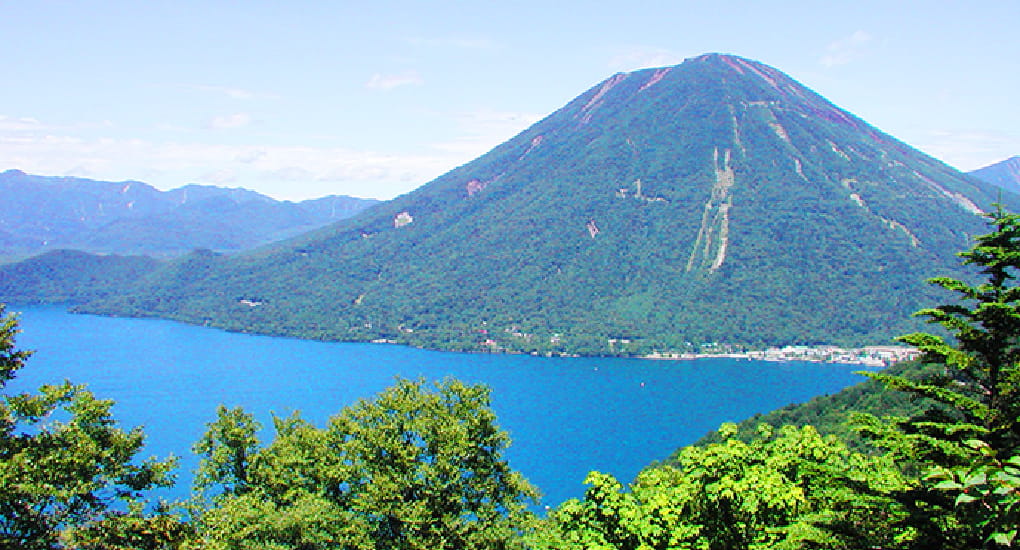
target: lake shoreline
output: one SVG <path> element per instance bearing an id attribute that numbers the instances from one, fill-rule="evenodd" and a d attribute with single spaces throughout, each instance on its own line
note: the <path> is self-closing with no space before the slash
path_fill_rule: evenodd
<path id="1" fill-rule="evenodd" d="M 714 352 L 653 353 L 639 356 L 643 359 L 685 361 L 690 360 L 720 358 L 782 362 L 794 361 L 839 364 L 851 364 L 872 367 L 885 367 L 898 362 L 915 359 L 920 356 L 920 350 L 906 346 L 867 346 L 859 348 L 842 348 L 834 346 L 786 346 L 781 348 L 774 347 L 763 350 L 736 352 L 723 351 Z"/>
<path id="2" fill-rule="evenodd" d="M 772 362 L 803 362 L 858 365 L 879 368 L 918 357 L 921 353 L 915 348 L 904 346 L 867 346 L 852 348 L 843 348 L 831 345 L 770 347 L 764 350 L 734 351 L 731 345 L 720 344 L 717 351 L 681 352 L 654 352 L 646 354 L 616 353 L 587 355 L 565 351 L 531 352 L 489 345 L 476 349 L 456 349 L 439 346 L 432 346 L 390 338 L 343 340 L 320 339 L 258 331 L 240 330 L 160 316 L 146 317 L 124 316 L 76 310 L 72 303 L 8 303 L 8 308 L 28 307 L 32 308 L 53 307 L 74 315 L 90 315 L 109 318 L 161 320 L 214 329 L 230 333 L 245 334 L 277 338 L 290 338 L 298 340 L 326 342 L 395 345 L 430 351 L 454 353 L 481 354 L 529 355 L 541 357 L 580 358 L 601 358 L 608 357 L 674 361 L 688 361 L 702 359 L 723 359 L 756 360 Z M 610 340 L 610 348 L 615 344 L 630 344 L 628 340 Z"/>

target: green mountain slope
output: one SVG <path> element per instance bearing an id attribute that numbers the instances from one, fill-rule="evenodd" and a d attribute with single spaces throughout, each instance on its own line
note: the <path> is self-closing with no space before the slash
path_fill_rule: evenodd
<path id="1" fill-rule="evenodd" d="M 757 427 L 761 424 L 767 424 L 777 428 L 786 425 L 804 426 L 811 425 L 824 435 L 832 434 L 838 436 L 853 448 L 864 449 L 869 445 L 848 425 L 852 413 L 868 413 L 879 417 L 888 416 L 908 417 L 919 414 L 932 405 L 931 401 L 915 399 L 905 392 L 891 390 L 875 380 L 867 380 L 833 394 L 818 396 L 804 403 L 791 404 L 764 414 L 757 414 L 738 423 L 737 437 L 747 442 L 757 436 Z M 885 370 L 887 374 L 907 377 L 911 379 L 922 379 L 932 374 L 934 367 L 915 360 L 894 365 Z M 711 432 L 694 444 L 699 445 L 721 441 L 718 432 Z"/>
<path id="2" fill-rule="evenodd" d="M 0 294 L 5 302 L 20 304 L 37 303 L 75 304 L 118 295 L 141 283 L 144 278 L 157 270 L 161 265 L 159 261 L 145 256 L 96 255 L 74 250 L 60 250 L 46 253 L 15 264 L 0 265 Z"/>
<path id="3" fill-rule="evenodd" d="M 31 256 L 62 249 L 76 249 L 90 252 L 168 257 L 187 253 L 197 248 L 207 248 L 222 251 L 237 251 L 300 234 L 350 216 L 379 202 L 374 200 L 335 196 L 300 202 L 279 201 L 252 191 L 211 186 L 190 185 L 164 192 L 142 182 L 110 182 L 68 177 L 33 176 L 13 169 L 0 173 L 0 194 L 4 199 L 4 207 L 0 212 L 0 261 Z"/>
<path id="4" fill-rule="evenodd" d="M 679 350 L 701 343 L 883 343 L 910 328 L 909 314 L 936 299 L 922 279 L 937 274 L 958 272 L 953 254 L 985 228 L 979 213 L 998 197 L 998 190 L 958 172 L 875 129 L 769 66 L 738 57 L 710 54 L 673 67 L 616 74 L 496 149 L 408 194 L 329 227 L 242 257 L 195 257 L 171 265 L 140 292 L 87 304 L 89 312 L 160 316 L 242 330 L 339 340 L 385 339 L 436 348 L 597 354 Z M 1007 193 L 1006 206 L 1020 206 L 1017 197 Z"/>
<path id="5" fill-rule="evenodd" d="M 1020 192 L 1020 156 L 1013 156 L 1013 157 L 991 165 L 969 172 L 968 174 L 1006 190 L 1015 193 Z"/>

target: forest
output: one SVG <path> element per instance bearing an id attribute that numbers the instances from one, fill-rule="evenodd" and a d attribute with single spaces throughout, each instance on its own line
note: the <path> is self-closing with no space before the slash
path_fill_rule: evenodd
<path id="1" fill-rule="evenodd" d="M 539 491 L 509 466 L 503 454 L 510 442 L 489 406 L 489 389 L 456 381 L 401 380 L 380 394 L 345 408 L 320 429 L 297 415 L 273 418 L 274 438 L 261 442 L 257 420 L 243 409 L 221 407 L 192 450 L 202 458 L 191 498 L 183 502 L 153 502 L 147 491 L 173 483 L 174 460 L 138 460 L 145 433 L 121 428 L 111 413 L 111 403 L 70 382 L 42 386 L 36 394 L 11 394 L 4 388 L 28 362 L 30 353 L 16 348 L 17 319 L 0 313 L 0 548 L 416 549 L 465 548 L 601 549 L 736 548 L 1008 548 L 1015 544 L 1020 513 L 1020 289 L 1014 277 L 1020 268 L 1020 216 L 999 209 L 987 214 L 990 231 L 959 255 L 963 264 L 981 271 L 976 283 L 942 276 L 929 281 L 957 297 L 957 301 L 920 310 L 917 314 L 945 333 L 914 332 L 899 339 L 922 350 L 921 363 L 871 374 L 870 387 L 751 420 L 756 426 L 722 425 L 718 433 L 645 470 L 631 483 L 591 471 L 586 493 L 539 516 L 528 507 Z M 881 386 L 886 397 L 868 397 Z M 823 419 L 819 428 L 804 420 Z"/>
<path id="2" fill-rule="evenodd" d="M 1018 212 L 1020 197 L 965 175 L 874 128 L 771 67 L 731 56 L 707 55 L 662 73 L 648 68 L 598 84 L 504 144 L 414 190 L 331 225 L 240 254 L 201 249 L 160 262 L 130 257 L 85 257 L 69 251 L 55 251 L 16 264 L 0 265 L 0 301 L 71 304 L 77 311 L 104 315 L 165 318 L 233 331 L 331 341 L 362 342 L 381 340 L 439 350 L 601 356 L 695 351 L 714 342 L 750 348 L 791 345 L 869 346 L 925 327 L 909 314 L 940 297 L 939 290 L 923 284 L 924 277 L 943 275 L 969 280 L 952 255 L 985 229 L 977 213 L 997 201 Z"/>

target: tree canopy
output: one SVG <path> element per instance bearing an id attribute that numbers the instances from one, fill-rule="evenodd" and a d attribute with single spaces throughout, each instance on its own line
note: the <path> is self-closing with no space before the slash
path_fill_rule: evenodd
<path id="1" fill-rule="evenodd" d="M 110 548 L 114 539 L 138 547 L 174 539 L 183 531 L 182 525 L 160 513 L 146 517 L 141 516 L 142 497 L 147 489 L 169 486 L 173 481 L 171 474 L 175 459 L 136 461 L 144 441 L 141 429 L 126 430 L 120 429 L 111 414 L 112 401 L 99 399 L 83 387 L 67 382 L 42 386 L 36 394 L 7 392 L 7 383 L 14 378 L 30 356 L 30 352 L 14 350 L 17 321 L 0 306 L 0 547 L 34 549 L 51 548 L 70 541 L 76 546 L 85 547 L 98 535 L 104 542 L 100 546 Z"/>
<path id="2" fill-rule="evenodd" d="M 811 426 L 778 428 L 762 424 L 758 436 L 736 439 L 736 426 L 725 426 L 715 441 L 682 449 L 672 464 L 648 468 L 627 490 L 611 476 L 592 472 L 584 499 L 564 502 L 532 536 L 538 548 L 650 549 L 655 548 L 995 548 L 1013 546 L 1020 521 L 1020 433 L 1020 291 L 1015 278 L 1020 266 L 1020 217 L 997 208 L 986 215 L 992 232 L 976 237 L 974 246 L 960 254 L 964 264 L 978 267 L 984 282 L 972 284 L 943 276 L 930 282 L 957 294 L 960 301 L 917 312 L 947 330 L 948 337 L 918 331 L 900 339 L 919 348 L 928 367 L 909 370 L 918 377 L 894 373 L 865 373 L 889 387 L 921 399 L 918 414 L 896 417 L 859 413 L 851 416 L 851 426 L 872 444 L 863 451 L 849 451 L 844 441 L 833 436 L 821 437 Z"/>
<path id="3" fill-rule="evenodd" d="M 899 338 L 923 351 L 923 360 L 939 368 L 921 380 L 881 373 L 868 374 L 890 387 L 934 402 L 919 415 L 883 422 L 870 415 L 858 415 L 858 427 L 905 462 L 912 463 L 929 477 L 925 490 L 897 495 L 898 499 L 911 507 L 928 531 L 926 536 L 948 548 L 947 538 L 963 549 L 981 544 L 1013 544 L 1020 515 L 1020 367 L 1020 288 L 1016 280 L 1020 267 L 1020 217 L 998 207 L 987 215 L 992 232 L 976 237 L 973 247 L 959 254 L 965 265 L 977 266 L 984 280 L 974 284 L 947 277 L 932 278 L 929 282 L 957 294 L 959 301 L 919 311 L 917 315 L 945 328 L 953 340 L 930 333 L 914 333 Z"/>
<path id="4" fill-rule="evenodd" d="M 880 414 L 853 413 L 849 424 L 868 444 L 809 426 L 759 426 L 755 435 L 739 434 L 736 425 L 724 425 L 715 439 L 681 449 L 671 463 L 649 467 L 627 486 L 610 475 L 592 471 L 584 498 L 567 500 L 541 520 L 526 510 L 538 493 L 502 456 L 511 439 L 498 427 L 486 387 L 448 380 L 430 385 L 422 380 L 400 380 L 378 395 L 346 407 L 320 428 L 296 414 L 271 419 L 275 435 L 267 444 L 260 440 L 261 424 L 245 409 L 222 406 L 193 450 L 203 458 L 195 479 L 195 497 L 176 512 L 146 504 L 145 490 L 170 484 L 173 460 L 135 460 L 145 438 L 139 429 L 123 431 L 109 413 L 112 404 L 69 382 L 41 387 L 37 394 L 12 394 L 6 389 L 31 354 L 14 349 L 17 321 L 0 310 L 0 547 L 36 548 L 383 549 L 499 549 L 834 548 L 962 549 L 1014 547 L 1020 522 L 1020 310 L 1020 217 L 997 209 L 987 214 L 991 230 L 961 255 L 964 264 L 979 268 L 979 283 L 939 276 L 931 283 L 957 295 L 958 301 L 918 312 L 946 334 L 912 333 L 901 339 L 922 349 L 925 366 L 868 374 L 892 390 L 918 398 L 911 408 L 901 401 L 874 400 L 872 407 L 891 404 Z M 826 407 L 814 404 L 807 411 L 829 419 Z M 783 418 L 804 418 L 793 411 Z"/>
<path id="5" fill-rule="evenodd" d="M 274 418 L 276 437 L 270 444 L 261 447 L 256 437 L 258 425 L 247 412 L 223 407 L 195 450 L 205 457 L 200 468 L 200 483 L 214 493 L 210 505 L 199 511 L 196 524 L 200 535 L 213 548 L 315 548 L 323 546 L 342 548 L 506 548 L 519 546 L 519 532 L 529 516 L 524 506 L 538 494 L 519 473 L 513 471 L 501 455 L 511 440 L 496 424 L 487 388 L 451 380 L 439 383 L 430 391 L 423 381 L 401 380 L 371 400 L 363 400 L 341 411 L 321 430 L 296 415 Z"/>

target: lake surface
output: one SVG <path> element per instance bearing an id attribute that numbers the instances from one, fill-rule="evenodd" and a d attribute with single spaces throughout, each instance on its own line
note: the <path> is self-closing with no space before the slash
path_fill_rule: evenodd
<path id="1" fill-rule="evenodd" d="M 626 483 L 644 467 L 728 421 L 736 421 L 821 394 L 832 393 L 863 380 L 856 366 L 792 362 L 780 363 L 729 359 L 705 359 L 683 362 L 604 358 L 540 358 L 528 356 L 434 352 L 393 345 L 328 343 L 233 333 L 167 321 L 111 318 L 69 314 L 57 307 L 11 306 L 7 311 L 20 312 L 21 329 L 16 348 L 37 351 L 9 389 L 28 390 L 67 379 L 86 384 L 98 397 L 115 399 L 114 415 L 123 427 L 144 426 L 148 438 L 146 454 L 181 456 L 180 486 L 174 496 L 186 496 L 197 460 L 189 450 L 215 416 L 216 405 L 243 406 L 265 425 L 271 425 L 271 413 L 284 416 L 295 410 L 320 427 L 343 407 L 380 392 L 398 377 L 438 380 L 449 376 L 490 386 L 499 423 L 514 441 L 507 454 L 511 464 L 544 492 L 543 504 L 554 506 L 568 498 L 584 496 L 583 479 L 591 469 L 611 473 Z"/>

